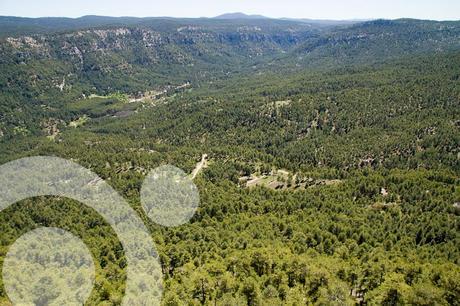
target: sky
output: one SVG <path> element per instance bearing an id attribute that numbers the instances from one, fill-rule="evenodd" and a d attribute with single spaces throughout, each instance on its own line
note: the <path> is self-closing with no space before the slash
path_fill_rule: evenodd
<path id="1" fill-rule="evenodd" d="M 380 18 L 393 19 L 406 17 L 410 18 L 440 20 L 460 20 L 460 0 L 307 0 L 190 0 L 75 0 L 71 1 L 61 0 L 0 0 L 0 16 L 47 17 L 52 16 L 77 17 L 88 15 L 154 17 L 162 16 L 179 17 L 213 17 L 224 13 L 235 12 L 243 12 L 249 14 L 259 14 L 275 18 L 283 17 L 321 19 L 373 19 Z"/>

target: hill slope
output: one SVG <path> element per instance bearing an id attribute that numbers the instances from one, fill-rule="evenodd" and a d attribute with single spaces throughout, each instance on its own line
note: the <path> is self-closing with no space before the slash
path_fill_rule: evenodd
<path id="1" fill-rule="evenodd" d="M 161 262 L 165 288 L 163 305 L 350 305 L 366 303 L 370 305 L 456 305 L 460 292 L 460 237 L 458 229 L 460 222 L 460 68 L 459 23 L 410 20 L 375 21 L 331 28 L 292 21 L 269 20 L 175 19 L 106 19 L 122 23 L 109 25 L 94 17 L 98 25 L 65 20 L 56 32 L 45 34 L 43 26 L 24 29 L 24 21 L 12 22 L 0 44 L 0 163 L 26 156 L 51 155 L 73 160 L 95 172 L 121 194 L 143 219 L 152 234 Z M 39 197 L 19 202 L 0 214 L 0 253 L 6 254 L 10 245 L 25 232 L 40 226 L 60 227 L 81 237 L 93 254 L 97 277 L 88 304 L 119 305 L 124 292 L 126 260 L 122 246 L 110 225 L 94 211 L 66 198 Z M 165 228 L 151 222 L 140 205 L 140 189 L 148 171 L 169 163 L 191 174 L 200 191 L 201 205 L 190 223 L 176 228 Z M 0 289 L 0 304 L 8 304 L 5 291 Z"/>

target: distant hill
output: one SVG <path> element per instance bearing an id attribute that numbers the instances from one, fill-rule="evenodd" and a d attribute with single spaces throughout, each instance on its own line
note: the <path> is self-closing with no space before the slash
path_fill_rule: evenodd
<path id="1" fill-rule="evenodd" d="M 214 19 L 270 19 L 270 18 L 265 16 L 259 15 L 249 15 L 239 12 L 235 12 L 237 13 L 228 13 L 224 14 L 214 17 Z"/>
<path id="2" fill-rule="evenodd" d="M 307 19 L 303 18 L 299 19 L 293 18 L 281 18 L 281 20 L 285 20 L 299 22 L 305 23 L 313 25 L 328 27 L 335 26 L 342 26 L 351 25 L 363 22 L 370 21 L 368 20 L 337 20 L 317 19 Z"/>
<path id="3" fill-rule="evenodd" d="M 162 17 L 146 17 L 142 18 L 134 17 L 114 17 L 89 15 L 77 18 L 55 17 L 28 18 L 22 17 L 4 16 L 0 16 L 0 38 L 7 37 L 36 34 L 49 34 L 86 29 L 100 28 L 105 27 L 133 26 L 153 27 L 158 30 L 163 31 L 167 31 L 176 26 L 185 26 L 189 25 L 211 27 L 226 27 L 238 24 L 241 26 L 260 26 L 265 24 L 270 27 L 275 26 L 297 25 L 305 27 L 305 23 L 294 20 L 269 19 L 271 18 L 255 15 L 247 15 L 240 13 L 222 15 L 214 18 L 184 18 Z"/>
<path id="4" fill-rule="evenodd" d="M 89 15 L 90 16 L 83 16 L 78 18 L 56 17 L 28 18 L 24 17 L 0 16 L 0 37 L 9 36 L 13 36 L 29 34 L 52 33 L 56 32 L 74 30 L 84 28 L 89 28 L 105 26 L 129 25 L 139 23 L 146 18 L 126 17 L 113 17 Z"/>

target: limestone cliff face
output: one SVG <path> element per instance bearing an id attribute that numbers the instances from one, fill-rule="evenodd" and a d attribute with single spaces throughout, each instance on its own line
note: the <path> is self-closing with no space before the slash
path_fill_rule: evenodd
<path id="1" fill-rule="evenodd" d="M 116 54 L 123 61 L 144 64 L 154 64 L 161 61 L 169 63 L 188 64 L 198 61 L 211 61 L 215 57 L 254 57 L 285 52 L 315 34 L 309 28 L 301 26 L 276 29 L 261 26 L 241 25 L 236 24 L 224 27 L 188 25 L 175 26 L 166 30 L 157 28 L 153 26 L 119 27 L 81 30 L 64 33 L 44 35 L 43 34 L 14 37 L 7 37 L 0 42 L 2 50 L 24 60 L 32 58 L 58 58 L 79 64 L 84 65 L 86 57 L 96 54 L 103 56 Z M 102 59 L 100 64 L 104 66 Z"/>

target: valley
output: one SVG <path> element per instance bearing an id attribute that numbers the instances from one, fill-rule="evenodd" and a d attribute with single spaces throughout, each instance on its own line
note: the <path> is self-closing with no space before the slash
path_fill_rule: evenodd
<path id="1" fill-rule="evenodd" d="M 331 23 L 259 18 L 115 18 L 90 16 L 66 20 L 0 17 L 0 159 L 3 163 L 27 156 L 56 156 L 72 160 L 95 172 L 129 202 L 151 232 L 162 266 L 164 288 L 163 305 L 458 305 L 460 294 L 460 106 L 460 23 L 408 19 Z M 18 202 L 0 214 L 2 261 L 10 245 L 23 233 L 40 226 L 61 227 L 81 238 L 92 252 L 96 271 L 95 285 L 87 305 L 120 305 L 126 286 L 126 256 L 114 231 L 100 215 L 70 199 L 55 197 L 39 197 Z M 140 189 L 148 172 L 167 163 L 183 169 L 198 187 L 201 203 L 190 223 L 174 228 L 160 226 L 149 219 L 141 206 Z M 0 304 L 11 305 L 1 285 Z"/>

